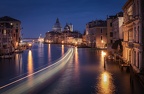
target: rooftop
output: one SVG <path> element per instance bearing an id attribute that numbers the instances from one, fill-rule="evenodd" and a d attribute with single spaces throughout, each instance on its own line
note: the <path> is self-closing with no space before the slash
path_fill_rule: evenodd
<path id="1" fill-rule="evenodd" d="M 0 20 L 1 21 L 18 21 L 21 22 L 19 20 L 12 18 L 8 16 L 3 16 L 5 17 L 1 17 Z"/>

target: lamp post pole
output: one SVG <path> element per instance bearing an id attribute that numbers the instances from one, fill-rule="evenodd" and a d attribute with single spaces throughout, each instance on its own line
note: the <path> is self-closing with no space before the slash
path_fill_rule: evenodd
<path id="1" fill-rule="evenodd" d="M 105 54 L 104 57 L 104 69 L 106 69 L 105 60 Z"/>

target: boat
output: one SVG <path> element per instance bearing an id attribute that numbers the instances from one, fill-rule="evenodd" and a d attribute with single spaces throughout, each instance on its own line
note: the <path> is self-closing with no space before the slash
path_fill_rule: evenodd
<path id="1" fill-rule="evenodd" d="M 14 57 L 14 55 L 12 54 L 7 55 L 9 54 L 5 55 L 1 55 L 0 58 L 5 59 L 9 59 Z"/>

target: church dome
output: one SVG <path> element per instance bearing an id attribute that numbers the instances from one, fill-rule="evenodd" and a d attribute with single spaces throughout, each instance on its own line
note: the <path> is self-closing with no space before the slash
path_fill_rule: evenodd
<path id="1" fill-rule="evenodd" d="M 69 31 L 70 29 L 69 25 L 67 23 L 66 26 L 64 28 L 65 31 Z"/>
<path id="2" fill-rule="evenodd" d="M 53 27 L 53 31 L 60 32 L 62 31 L 62 28 L 58 18 L 57 17 L 56 22 Z"/>

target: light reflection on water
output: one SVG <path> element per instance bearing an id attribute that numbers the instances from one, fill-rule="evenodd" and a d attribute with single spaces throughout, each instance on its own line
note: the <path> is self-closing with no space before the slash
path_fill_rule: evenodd
<path id="1" fill-rule="evenodd" d="M 48 61 L 50 64 L 51 58 L 51 44 L 48 44 Z"/>
<path id="2" fill-rule="evenodd" d="M 15 57 L 15 61 L 16 67 L 15 67 L 17 74 L 21 74 L 22 72 L 22 68 L 23 70 L 22 65 L 22 54 L 16 54 Z"/>
<path id="3" fill-rule="evenodd" d="M 101 57 L 100 62 L 103 69 L 104 67 L 104 71 L 101 73 L 100 74 L 97 79 L 98 81 L 96 84 L 96 94 L 114 94 L 114 93 L 116 90 L 116 88 L 113 81 L 115 79 L 113 78 L 111 73 L 107 72 L 105 66 L 106 68 L 106 63 L 105 58 L 106 54 L 102 49 L 101 53 Z"/>
<path id="4" fill-rule="evenodd" d="M 62 53 L 61 51 L 62 57 L 64 54 L 64 45 L 62 45 L 62 50 L 61 48 Z"/>
<path id="5" fill-rule="evenodd" d="M 127 87 L 127 85 L 125 83 L 127 80 L 123 81 L 123 75 L 124 74 L 122 74 L 116 70 L 118 74 L 114 74 L 110 71 L 108 70 L 114 70 L 114 66 L 111 66 L 106 63 L 106 70 L 104 70 L 104 57 L 101 55 L 102 51 L 97 51 L 89 49 L 81 49 L 75 48 L 74 53 L 75 54 L 74 56 L 67 65 L 67 66 L 64 72 L 61 74 L 60 75 L 56 81 L 54 81 L 54 85 L 50 86 L 49 85 L 46 89 L 47 92 L 44 94 L 115 94 L 116 91 L 116 94 L 131 94 L 129 93 L 119 93 L 117 87 L 120 87 L 120 90 L 128 90 Z M 32 49 L 32 51 L 24 51 L 26 52 L 22 54 L 25 55 L 26 59 L 25 58 L 21 59 L 23 62 L 22 64 L 26 66 L 27 67 L 22 66 L 27 69 L 26 70 L 25 72 L 30 74 L 33 70 L 34 73 L 35 68 L 39 67 L 39 63 L 43 64 L 42 63 L 39 59 L 42 59 L 42 56 L 39 57 L 40 53 L 38 52 L 43 51 L 43 57 L 47 59 L 45 59 L 41 61 L 46 62 L 45 64 L 50 61 L 55 59 L 51 58 L 57 56 L 57 54 L 63 55 L 63 51 L 64 53 L 66 49 L 66 46 L 62 45 L 59 45 L 60 51 L 59 50 L 55 50 L 55 46 L 51 44 L 47 44 L 46 47 L 42 48 L 39 44 L 38 46 L 39 48 L 35 50 L 36 49 Z M 117 79 L 122 79 L 123 83 L 124 81 L 124 85 L 118 84 Z M 29 77 L 28 80 L 29 81 L 28 85 L 32 85 L 31 79 L 33 79 L 33 77 Z M 21 66 L 17 60 L 16 61 L 16 65 L 14 65 L 16 67 Z M 122 78 L 119 78 L 119 74 L 122 77 Z M 17 59 L 20 56 L 16 56 Z M 9 63 L 11 64 L 13 65 L 13 63 Z M 39 55 L 36 54 L 38 53 Z M 46 49 L 46 53 L 45 51 Z"/>
<path id="6" fill-rule="evenodd" d="M 33 57 L 32 52 L 33 51 L 29 50 L 28 55 L 28 74 L 32 74 L 34 72 L 33 65 Z M 33 77 L 31 76 L 27 79 L 29 79 L 29 85 L 33 84 L 32 83 Z"/>
<path id="7" fill-rule="evenodd" d="M 29 74 L 33 73 L 33 59 L 32 52 L 33 51 L 29 50 L 28 55 L 28 72 Z"/>
<path id="8" fill-rule="evenodd" d="M 44 44 L 43 43 L 39 43 L 38 46 L 38 54 L 39 60 L 38 58 L 39 62 L 39 66 L 40 66 L 44 65 L 42 64 L 44 61 Z"/>
<path id="9" fill-rule="evenodd" d="M 96 85 L 96 90 L 97 94 L 115 94 L 113 93 L 117 90 L 114 89 L 116 89 L 114 84 L 112 74 L 109 73 L 105 71 L 99 75 L 98 82 Z"/>
<path id="10" fill-rule="evenodd" d="M 75 53 L 74 57 L 74 61 L 75 65 L 74 63 L 75 67 L 74 69 L 75 71 L 75 77 L 77 80 L 78 82 L 79 80 L 79 57 L 78 48 L 76 46 L 75 48 L 74 55 Z"/>

